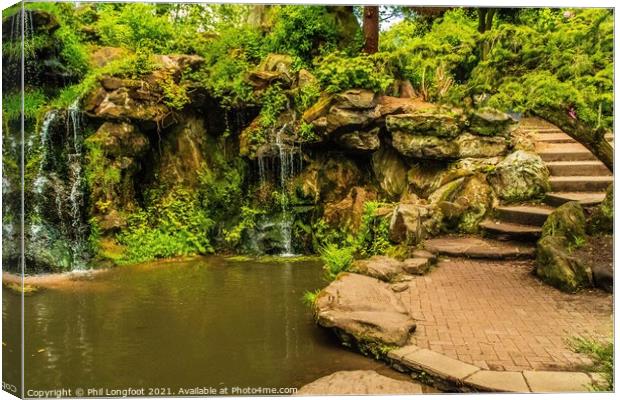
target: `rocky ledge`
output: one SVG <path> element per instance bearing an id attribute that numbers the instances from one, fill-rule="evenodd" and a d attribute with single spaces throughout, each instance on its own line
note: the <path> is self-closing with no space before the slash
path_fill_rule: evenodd
<path id="1" fill-rule="evenodd" d="M 340 371 L 318 379 L 302 387 L 297 393 L 297 395 L 376 395 L 383 394 L 387 395 L 392 394 L 422 394 L 422 389 L 420 385 L 409 381 L 397 380 L 383 376 L 374 371 L 362 370 L 357 371 Z"/>

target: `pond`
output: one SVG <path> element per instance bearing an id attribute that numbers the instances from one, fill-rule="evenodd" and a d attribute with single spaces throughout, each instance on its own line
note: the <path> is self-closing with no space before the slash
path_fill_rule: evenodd
<path id="1" fill-rule="evenodd" d="M 383 364 L 360 355 L 340 346 L 332 333 L 315 325 L 310 309 L 302 301 L 303 292 L 325 286 L 319 261 L 287 262 L 230 261 L 219 256 L 184 261 L 155 263 L 110 269 L 94 275 L 88 279 L 55 286 L 25 297 L 25 349 L 26 389 L 45 390 L 61 388 L 165 388 L 164 395 L 177 394 L 180 388 L 208 387 L 268 387 L 279 388 L 298 387 L 338 370 L 373 369 L 392 377 L 399 375 Z M 7 289 L 3 289 L 4 342 L 11 345 L 19 342 L 19 329 L 11 313 L 19 310 L 20 297 Z M 15 354 L 7 354 L 3 361 L 8 379 Z"/>

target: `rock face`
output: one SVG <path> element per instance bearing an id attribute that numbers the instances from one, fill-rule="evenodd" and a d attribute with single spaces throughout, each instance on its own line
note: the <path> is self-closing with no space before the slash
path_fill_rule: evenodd
<path id="1" fill-rule="evenodd" d="M 537 261 L 536 274 L 546 282 L 562 290 L 570 292 L 574 292 L 580 288 L 591 286 L 593 281 L 591 269 L 585 263 L 569 254 L 566 243 L 566 238 L 559 236 L 546 236 L 539 240 L 537 248 Z"/>
<path id="2" fill-rule="evenodd" d="M 438 206 L 442 213 L 445 223 L 461 232 L 468 233 L 473 233 L 477 231 L 479 222 L 483 220 L 488 211 L 492 208 L 492 191 L 484 176 L 480 174 L 476 174 L 465 178 L 460 178 L 447 185 L 452 190 L 446 190 L 443 194 L 438 202 Z"/>
<path id="3" fill-rule="evenodd" d="M 300 388 L 296 395 L 314 396 L 325 395 L 372 395 L 417 394 L 422 393 L 421 385 L 408 381 L 403 381 L 390 378 L 381 375 L 374 371 L 369 371 L 361 370 L 359 371 L 340 371 L 318 379 Z"/>
<path id="4" fill-rule="evenodd" d="M 341 228 L 345 227 L 355 231 L 359 228 L 361 222 L 364 209 L 364 204 L 369 201 L 375 201 L 378 195 L 373 191 L 362 187 L 353 187 L 347 196 L 341 200 L 336 202 L 329 202 L 325 204 L 323 216 L 327 223 L 333 226 Z"/>
<path id="5" fill-rule="evenodd" d="M 394 197 L 400 196 L 407 187 L 407 166 L 401 159 L 398 153 L 388 147 L 384 147 L 372 155 L 372 167 L 376 177 L 381 187 L 389 196 Z"/>
<path id="6" fill-rule="evenodd" d="M 370 152 L 379 149 L 380 145 L 379 132 L 379 128 L 376 127 L 368 131 L 361 131 L 347 132 L 340 135 L 336 138 L 336 141 L 342 148 L 358 152 Z"/>
<path id="7" fill-rule="evenodd" d="M 549 171 L 541 158 L 536 154 L 519 150 L 510 154 L 496 166 L 495 170 L 489 174 L 488 179 L 494 190 L 501 199 L 514 202 L 530 200 L 530 199 L 541 196 L 550 189 L 549 178 Z"/>
<path id="8" fill-rule="evenodd" d="M 122 122 L 118 123 L 104 122 L 95 133 L 86 139 L 85 143 L 89 150 L 89 175 L 91 187 L 91 193 L 92 215 L 97 218 L 99 227 L 104 233 L 121 228 L 126 225 L 125 214 L 133 210 L 135 206 L 134 177 L 140 169 L 139 158 L 143 156 L 149 145 L 148 139 L 133 125 Z"/>
<path id="9" fill-rule="evenodd" d="M 402 243 L 411 245 L 415 245 L 424 239 L 428 233 L 433 231 L 432 221 L 432 208 L 426 204 L 411 202 L 402 202 L 395 207 L 390 222 L 390 239 L 397 243 Z"/>
<path id="10" fill-rule="evenodd" d="M 333 329 L 343 342 L 351 344 L 370 343 L 401 346 L 405 344 L 415 328 L 415 323 L 406 310 L 403 304 L 395 295 L 388 285 L 374 278 L 352 273 L 343 273 L 334 281 L 320 292 L 315 303 L 315 314 L 318 324 L 324 327 Z"/>

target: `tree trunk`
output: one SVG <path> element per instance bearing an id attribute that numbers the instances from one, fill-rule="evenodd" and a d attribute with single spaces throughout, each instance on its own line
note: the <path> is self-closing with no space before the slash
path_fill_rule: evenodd
<path id="1" fill-rule="evenodd" d="M 557 108 L 546 108 L 538 110 L 535 114 L 560 128 L 562 130 L 593 153 L 609 170 L 613 172 L 613 163 L 614 151 L 610 143 L 605 140 L 605 130 L 601 128 L 593 129 L 587 126 L 569 114 L 568 110 L 564 110 Z"/>
<path id="2" fill-rule="evenodd" d="M 379 26 L 379 10 L 378 6 L 364 6 L 363 30 L 364 38 L 364 52 L 370 54 L 375 54 L 378 50 Z"/>

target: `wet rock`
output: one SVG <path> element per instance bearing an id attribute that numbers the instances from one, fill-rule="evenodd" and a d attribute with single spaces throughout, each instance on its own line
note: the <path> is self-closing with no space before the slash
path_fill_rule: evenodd
<path id="1" fill-rule="evenodd" d="M 562 236 L 546 236 L 538 241 L 537 248 L 536 273 L 542 280 L 555 287 L 564 291 L 570 292 L 574 292 L 583 287 L 591 287 L 593 282 L 592 271 L 588 265 L 570 254 L 567 248 L 567 239 Z"/>
<path id="2" fill-rule="evenodd" d="M 372 152 L 380 148 L 379 128 L 377 127 L 367 131 L 357 131 L 344 133 L 338 136 L 336 140 L 339 145 L 345 149 L 362 152 Z"/>
<path id="3" fill-rule="evenodd" d="M 318 294 L 315 304 L 315 314 L 318 324 L 326 328 L 334 329 L 341 339 L 346 342 L 371 343 L 402 346 L 406 343 L 415 328 L 415 322 L 407 312 L 404 306 L 387 284 L 374 278 L 352 273 L 344 273 Z"/>
<path id="4" fill-rule="evenodd" d="M 496 109 L 485 107 L 471 113 L 469 117 L 469 128 L 474 134 L 489 136 L 497 136 L 495 135 L 505 136 L 509 134 L 510 130 L 516 126 L 517 122 L 511 116 Z"/>
<path id="5" fill-rule="evenodd" d="M 399 275 L 403 273 L 403 263 L 393 258 L 386 256 L 375 256 L 364 260 L 358 260 L 353 263 L 350 268 L 351 272 L 357 273 L 379 279 L 385 282 L 391 282 L 396 279 Z"/>
<path id="6" fill-rule="evenodd" d="M 400 196 L 405 190 L 407 186 L 407 167 L 398 153 L 391 148 L 386 146 L 373 153 L 372 160 L 372 167 L 375 175 L 382 189 L 391 197 Z"/>
<path id="7" fill-rule="evenodd" d="M 459 133 L 458 116 L 452 112 L 442 111 L 435 109 L 422 109 L 408 114 L 392 115 L 386 116 L 386 126 L 389 132 L 398 132 L 410 135 L 423 136 L 432 136 L 446 138 L 455 138 Z"/>
<path id="8" fill-rule="evenodd" d="M 126 225 L 125 214 L 135 209 L 134 179 L 140 168 L 139 158 L 144 155 L 149 146 L 149 140 L 134 125 L 123 122 L 104 122 L 95 133 L 86 139 L 85 144 L 88 150 L 88 158 L 91 164 L 90 183 L 91 213 L 96 219 L 100 228 L 104 234 L 121 228 Z"/>
<path id="9" fill-rule="evenodd" d="M 552 212 L 547 218 L 542 228 L 542 236 L 557 236 L 566 238 L 570 244 L 574 244 L 584 239 L 585 233 L 586 220 L 582 206 L 578 202 L 574 201 L 563 204 Z"/>
<path id="10" fill-rule="evenodd" d="M 374 371 L 341 371 L 318 379 L 300 388 L 296 395 L 314 396 L 325 395 L 358 395 L 421 394 L 422 390 L 420 385 L 409 381 L 405 381 L 397 380 L 380 375 Z"/>
<path id="11" fill-rule="evenodd" d="M 501 199 L 514 202 L 529 200 L 541 196 L 550 189 L 549 178 L 549 172 L 543 160 L 536 154 L 519 150 L 510 154 L 491 171 L 487 177 L 495 192 Z"/>

